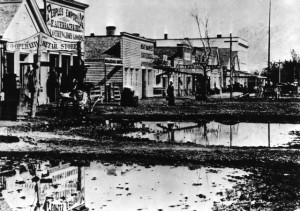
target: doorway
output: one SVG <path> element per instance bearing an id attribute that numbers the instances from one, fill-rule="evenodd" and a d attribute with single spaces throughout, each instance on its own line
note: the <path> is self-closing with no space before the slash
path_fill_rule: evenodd
<path id="1" fill-rule="evenodd" d="M 146 79 L 146 71 L 144 68 L 142 71 L 142 98 L 146 99 L 145 98 L 147 97 L 146 92 L 147 89 L 146 88 L 147 84 Z"/>
<path id="2" fill-rule="evenodd" d="M 10 74 L 14 74 L 14 53 L 7 53 L 7 73 Z"/>

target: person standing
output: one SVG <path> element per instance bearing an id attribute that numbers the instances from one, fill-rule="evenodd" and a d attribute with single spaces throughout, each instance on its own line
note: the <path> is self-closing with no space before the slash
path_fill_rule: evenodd
<path id="1" fill-rule="evenodd" d="M 170 106 L 174 106 L 175 104 L 174 91 L 173 82 L 171 81 L 167 89 L 168 101 L 168 105 Z"/>
<path id="2" fill-rule="evenodd" d="M 50 104 L 51 103 L 56 101 L 57 95 L 56 97 L 58 85 L 58 78 L 54 67 L 51 67 L 49 73 L 48 72 L 47 87 L 47 95 L 49 99 Z"/>

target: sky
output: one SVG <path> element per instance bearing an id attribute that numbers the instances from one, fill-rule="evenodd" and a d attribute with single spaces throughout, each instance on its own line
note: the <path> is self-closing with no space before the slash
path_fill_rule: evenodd
<path id="1" fill-rule="evenodd" d="M 213 37 L 219 34 L 227 37 L 231 32 L 233 36 L 239 36 L 247 40 L 249 44 L 248 54 L 249 58 L 248 65 L 253 68 L 259 68 L 264 65 L 259 63 L 263 63 L 267 56 L 268 16 L 269 4 L 269 0 L 79 0 L 90 5 L 86 11 L 85 30 L 86 36 L 93 32 L 96 35 L 105 35 L 106 31 L 105 27 L 109 25 L 113 25 L 117 27 L 116 33 L 125 32 L 134 33 L 138 33 L 142 36 L 150 38 L 162 38 L 166 32 L 170 38 L 198 37 L 197 26 L 191 16 L 191 12 L 194 8 L 198 9 L 200 16 L 209 16 L 209 34 Z M 291 59 L 290 49 L 294 49 L 300 53 L 300 0 L 272 0 L 271 25 L 271 61 Z M 252 58 L 256 55 L 262 58 Z"/>

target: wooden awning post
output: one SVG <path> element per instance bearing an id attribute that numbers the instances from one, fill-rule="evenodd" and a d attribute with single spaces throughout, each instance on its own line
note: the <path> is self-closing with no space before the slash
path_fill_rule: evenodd
<path id="1" fill-rule="evenodd" d="M 36 109 L 38 102 L 38 96 L 40 81 L 40 72 L 41 60 L 42 48 L 41 50 L 42 44 L 42 33 L 39 33 L 38 43 L 37 50 L 37 61 L 34 61 L 34 65 L 33 69 L 34 73 L 32 74 L 36 75 L 34 77 L 34 84 L 35 88 L 34 93 L 31 93 L 32 102 L 31 113 L 31 118 L 35 118 L 36 114 Z"/>

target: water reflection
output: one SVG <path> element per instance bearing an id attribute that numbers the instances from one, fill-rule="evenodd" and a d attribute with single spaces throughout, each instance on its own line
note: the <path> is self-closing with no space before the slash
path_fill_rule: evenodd
<path id="1" fill-rule="evenodd" d="M 2 195 L 4 199 L 2 207 L 5 206 L 9 210 L 20 210 L 25 211 L 40 210 L 47 211 L 86 210 L 85 206 L 84 167 L 79 167 L 71 166 L 70 163 L 60 163 L 57 165 L 52 165 L 48 162 L 44 162 L 35 160 L 20 163 L 11 161 L 4 158 L 1 164 L 1 177 Z M 10 170 L 2 170 L 9 165 Z"/>
<path id="2" fill-rule="evenodd" d="M 234 185 L 241 182 L 244 175 L 248 175 L 248 173 L 242 170 L 230 168 L 208 168 L 204 167 L 194 170 L 192 170 L 187 167 L 159 166 L 146 167 L 134 164 L 132 165 L 103 163 L 95 161 L 84 167 L 72 166 L 68 163 L 61 162 L 57 165 L 53 165 L 53 162 L 36 160 L 32 160 L 24 162 L 17 162 L 2 158 L 1 169 L 4 166 L 13 166 L 14 173 L 6 174 L 6 171 L 1 171 L 2 199 L 0 202 L 0 210 L 13 210 L 30 211 L 34 210 L 53 211 L 122 210 L 171 210 L 180 210 L 184 209 L 195 210 L 211 210 L 215 203 L 221 203 L 226 191 L 232 189 Z"/>
<path id="3" fill-rule="evenodd" d="M 150 140 L 166 142 L 188 143 L 188 142 L 206 146 L 212 145 L 233 146 L 237 146 L 241 147 L 245 146 L 258 147 L 258 146 L 271 147 L 286 146 L 295 139 L 295 134 L 290 131 L 300 131 L 300 125 L 298 124 L 261 123 L 248 123 L 226 122 L 221 123 L 212 121 L 208 122 L 203 121 L 199 122 L 156 122 L 144 121 L 142 122 L 133 123 L 132 127 L 144 129 L 142 131 L 129 133 L 123 135 L 125 136 L 145 138 L 149 138 Z"/>

